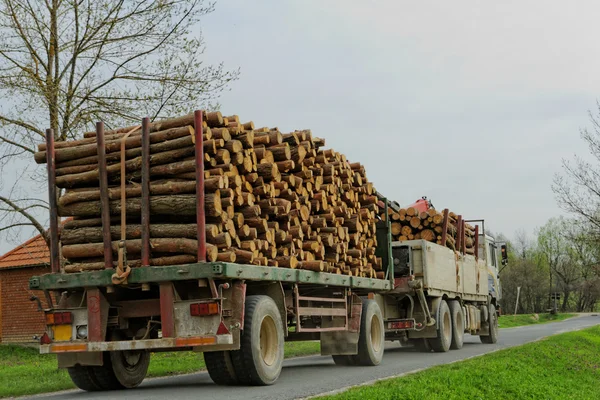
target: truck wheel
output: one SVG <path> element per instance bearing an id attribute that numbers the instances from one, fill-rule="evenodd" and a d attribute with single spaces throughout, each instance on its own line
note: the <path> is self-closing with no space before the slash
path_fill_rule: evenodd
<path id="1" fill-rule="evenodd" d="M 276 381 L 280 374 L 282 368 L 284 353 L 284 337 L 282 321 L 279 310 L 274 301 L 268 296 L 259 295 L 246 297 L 244 324 L 244 330 L 240 339 L 240 350 L 230 352 L 236 375 L 240 383 L 248 385 L 271 385 Z"/>
<path id="2" fill-rule="evenodd" d="M 424 338 L 422 339 L 411 339 L 411 341 L 419 352 L 423 352 L 430 353 L 432 350 L 431 346 L 428 339 Z"/>
<path id="3" fill-rule="evenodd" d="M 452 340 L 452 320 L 449 308 L 447 302 L 443 299 L 439 305 L 438 320 L 439 325 L 436 338 L 431 338 L 428 340 L 432 348 L 436 352 L 447 352 L 450 348 Z"/>
<path id="4" fill-rule="evenodd" d="M 382 313 L 377 303 L 373 300 L 366 300 L 363 302 L 361 319 L 360 332 L 358 346 L 358 355 L 352 356 L 356 365 L 371 366 L 379 365 L 383 357 L 384 350 L 385 336 Z"/>
<path id="5" fill-rule="evenodd" d="M 206 366 L 209 374 L 214 383 L 221 385 L 234 385 L 238 383 L 238 379 L 237 379 L 229 351 L 216 351 L 212 352 L 205 352 L 203 353 Z"/>
<path id="6" fill-rule="evenodd" d="M 73 367 L 68 367 L 67 370 L 70 377 L 74 384 L 80 389 L 87 391 L 98 391 L 102 389 L 97 382 L 93 374 L 92 367 L 88 366 L 82 366 L 78 365 Z"/>
<path id="7" fill-rule="evenodd" d="M 110 364 L 105 363 L 104 369 L 108 367 L 107 364 L 111 367 L 117 382 L 123 388 L 133 388 L 139 386 L 146 376 L 150 360 L 150 352 L 143 350 L 129 350 L 127 351 L 113 351 L 109 353 Z"/>
<path id="8" fill-rule="evenodd" d="M 332 355 L 333 360 L 336 365 L 345 366 L 352 366 L 356 365 L 355 361 L 354 356 L 350 355 Z"/>
<path id="9" fill-rule="evenodd" d="M 452 339 L 451 343 L 450 348 L 455 350 L 463 348 L 464 334 L 463 311 L 461 306 L 459 302 L 454 300 L 448 302 L 449 307 L 452 321 Z"/>
<path id="10" fill-rule="evenodd" d="M 490 304 L 489 309 L 489 335 L 484 336 L 480 336 L 481 342 L 485 344 L 493 344 L 497 343 L 498 335 L 498 320 L 495 306 L 492 304 Z"/>

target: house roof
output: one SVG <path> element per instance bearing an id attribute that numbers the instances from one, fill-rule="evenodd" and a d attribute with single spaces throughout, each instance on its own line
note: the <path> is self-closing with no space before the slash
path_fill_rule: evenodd
<path id="1" fill-rule="evenodd" d="M 50 256 L 48 247 L 45 241 L 41 235 L 38 235 L 22 244 L 10 251 L 0 257 L 0 270 L 5 269 L 37 266 L 50 263 Z"/>

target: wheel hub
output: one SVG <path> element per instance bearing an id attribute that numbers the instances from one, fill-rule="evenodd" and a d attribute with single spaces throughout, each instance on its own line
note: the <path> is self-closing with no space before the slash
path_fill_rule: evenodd
<path id="1" fill-rule="evenodd" d="M 122 354 L 123 363 L 125 367 L 129 368 L 133 368 L 138 364 L 140 360 L 141 354 L 139 351 L 123 351 Z"/>
<path id="2" fill-rule="evenodd" d="M 377 315 L 373 315 L 371 322 L 371 330 L 370 334 L 372 347 L 375 352 L 380 352 L 382 345 L 382 334 L 379 317 Z"/>
<path id="3" fill-rule="evenodd" d="M 275 322 L 268 314 L 262 321 L 260 329 L 260 347 L 261 357 L 264 363 L 269 366 L 273 365 L 277 361 L 278 347 L 277 330 Z"/>

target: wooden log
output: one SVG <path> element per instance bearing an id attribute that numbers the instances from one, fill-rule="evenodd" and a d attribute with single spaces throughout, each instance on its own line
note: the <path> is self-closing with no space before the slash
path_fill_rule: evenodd
<path id="1" fill-rule="evenodd" d="M 196 195 L 175 195 L 171 196 L 150 196 L 150 209 L 152 215 L 189 216 L 194 216 L 196 213 Z M 80 202 L 58 207 L 59 216 L 95 217 L 99 215 L 100 211 L 100 206 L 99 201 L 91 201 L 87 202 Z M 205 211 L 207 216 L 219 216 L 222 212 L 220 200 L 218 194 L 205 194 Z M 126 205 L 126 212 L 129 217 L 139 216 L 141 212 L 141 198 L 132 198 L 127 200 Z M 112 200 L 109 205 L 111 215 L 119 215 L 121 210 L 121 202 L 118 200 Z"/>
<path id="2" fill-rule="evenodd" d="M 195 255 L 184 254 L 184 255 L 167 256 L 151 258 L 150 261 L 150 266 L 163 266 L 187 264 L 196 262 L 197 260 Z M 75 273 L 88 271 L 101 270 L 105 269 L 105 264 L 104 260 L 99 262 L 66 264 L 64 267 L 64 273 Z M 126 264 L 132 268 L 138 268 L 142 266 L 142 260 L 128 259 Z M 117 268 L 117 262 L 116 259 L 113 263 L 113 267 Z"/>
<path id="3" fill-rule="evenodd" d="M 98 184 L 98 169 L 94 170 L 75 174 L 65 175 L 56 178 L 56 183 L 57 187 L 68 188 L 92 184 Z M 188 147 L 179 149 L 167 151 L 151 155 L 150 160 L 150 165 L 155 166 L 170 163 L 178 159 L 193 155 L 194 151 L 194 147 Z M 141 170 L 142 157 L 141 156 L 125 162 L 125 170 L 128 172 Z M 120 175 L 121 168 L 120 164 L 107 165 L 107 175 L 113 180 Z"/>
<path id="4" fill-rule="evenodd" d="M 96 156 L 97 161 L 97 146 L 95 140 L 89 144 L 85 143 L 78 145 L 67 147 L 60 147 L 55 149 L 55 160 L 57 164 L 67 161 L 88 157 Z M 149 135 L 151 145 L 156 143 L 187 137 L 191 138 L 195 132 L 191 126 L 185 126 L 180 128 L 154 132 Z M 108 154 L 121 151 L 121 138 L 112 137 L 110 140 L 105 135 L 105 153 Z M 129 136 L 125 141 L 125 149 L 137 148 L 141 148 L 141 134 Z M 46 157 L 46 150 L 34 153 L 34 160 L 39 164 L 45 163 Z M 61 167 L 70 165 L 61 165 Z"/>
<path id="5" fill-rule="evenodd" d="M 235 253 L 236 257 L 236 262 L 242 264 L 249 264 L 253 262 L 254 258 L 254 254 L 252 251 L 248 251 L 234 248 L 232 251 Z"/>
<path id="6" fill-rule="evenodd" d="M 298 266 L 298 261 L 296 257 L 297 256 L 281 256 L 274 259 L 277 261 L 279 267 L 289 268 L 294 269 Z"/>
<path id="7" fill-rule="evenodd" d="M 197 228 L 196 224 L 150 224 L 150 235 L 154 238 L 182 238 L 197 239 Z M 98 226 L 84 227 L 68 229 L 63 228 L 60 238 L 63 245 L 86 243 L 93 243 L 102 242 L 103 238 L 102 233 L 102 228 Z M 126 225 L 126 239 L 141 239 L 141 225 L 136 224 Z M 119 240 L 121 233 L 121 225 L 110 225 L 110 231 L 112 240 Z M 216 225 L 206 224 L 207 238 L 214 238 L 218 233 Z"/>
<path id="8" fill-rule="evenodd" d="M 323 272 L 324 270 L 324 262 L 322 261 L 300 261 L 302 262 L 298 262 L 297 267 L 298 269 L 309 270 L 317 272 Z"/>
<path id="9" fill-rule="evenodd" d="M 198 249 L 198 244 L 197 240 L 182 238 L 151 238 L 150 243 L 153 251 L 159 253 L 181 253 L 197 255 Z M 62 256 L 69 259 L 96 257 L 103 257 L 103 243 L 88 243 L 80 244 L 66 245 L 62 246 Z M 126 240 L 126 249 L 128 254 L 141 254 L 141 239 Z M 215 262 L 217 254 L 217 247 L 207 243 L 207 259 Z M 121 241 L 112 241 L 112 248 L 114 255 L 117 255 L 119 243 Z"/>

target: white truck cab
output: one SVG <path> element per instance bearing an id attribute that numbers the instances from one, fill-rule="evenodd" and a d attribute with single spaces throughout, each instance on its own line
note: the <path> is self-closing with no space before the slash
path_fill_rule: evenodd
<path id="1" fill-rule="evenodd" d="M 492 236 L 488 235 L 484 232 L 479 235 L 479 241 L 478 256 L 481 261 L 485 262 L 488 272 L 488 282 L 489 292 L 492 297 L 497 299 L 499 305 L 502 297 L 499 273 L 501 265 L 507 265 L 508 260 L 506 243 L 497 241 Z"/>

